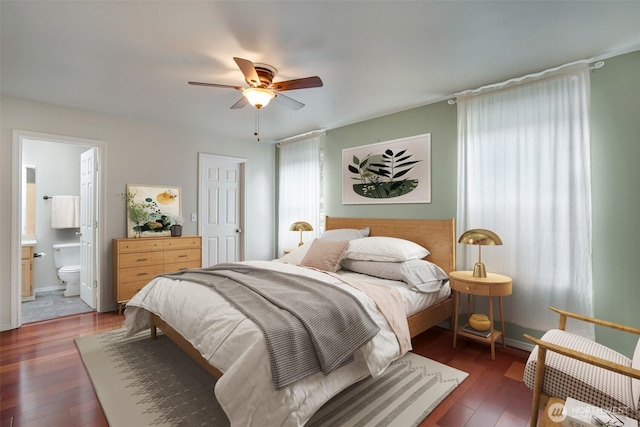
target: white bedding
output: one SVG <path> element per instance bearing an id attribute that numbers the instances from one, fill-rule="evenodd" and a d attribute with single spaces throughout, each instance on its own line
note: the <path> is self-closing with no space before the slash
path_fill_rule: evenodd
<path id="1" fill-rule="evenodd" d="M 317 373 L 281 390 L 276 390 L 273 384 L 265 340 L 261 330 L 250 320 L 209 287 L 189 282 L 162 278 L 155 278 L 127 303 L 125 324 L 131 335 L 150 326 L 147 310 L 157 314 L 197 348 L 210 363 L 225 374 L 215 385 L 215 395 L 231 421 L 232 426 L 301 426 L 329 399 L 343 389 L 370 374 L 374 376 L 379 375 L 394 360 L 401 356 L 396 336 L 390 329 L 384 317 L 378 312 L 373 301 L 361 292 L 324 273 L 288 264 L 265 261 L 253 261 L 245 263 L 273 269 L 307 275 L 328 281 L 354 294 L 361 302 L 382 330 L 355 354 L 355 361 L 340 368 L 328 375 Z"/>
<path id="2" fill-rule="evenodd" d="M 427 293 L 423 293 L 412 291 L 406 284 L 402 282 L 374 277 L 342 269 L 336 274 L 349 278 L 357 279 L 376 284 L 379 284 L 390 287 L 399 292 L 402 297 L 404 303 L 406 315 L 408 317 L 446 300 L 450 297 L 451 293 L 449 282 L 442 286 L 439 292 Z"/>

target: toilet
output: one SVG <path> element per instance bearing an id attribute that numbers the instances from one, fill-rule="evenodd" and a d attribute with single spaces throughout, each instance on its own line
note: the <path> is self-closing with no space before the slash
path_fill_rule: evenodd
<path id="1" fill-rule="evenodd" d="M 67 284 L 63 295 L 67 297 L 80 295 L 80 243 L 53 244 L 53 257 L 55 266 L 58 270 L 58 276 L 60 280 Z"/>

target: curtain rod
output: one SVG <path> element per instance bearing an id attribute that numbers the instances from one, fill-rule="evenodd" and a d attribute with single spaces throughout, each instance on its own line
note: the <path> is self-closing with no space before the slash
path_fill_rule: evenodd
<path id="1" fill-rule="evenodd" d="M 326 135 L 326 130 L 324 129 L 319 129 L 293 136 L 282 139 L 276 141 L 276 145 L 279 146 L 279 144 L 284 143 L 292 142 L 304 139 L 322 135 Z"/>
<path id="2" fill-rule="evenodd" d="M 511 79 L 504 82 L 488 85 L 478 89 L 470 91 L 466 91 L 460 92 L 460 94 L 468 92 L 472 92 L 479 91 L 484 88 L 488 88 L 494 86 L 499 86 L 503 85 L 512 81 L 521 80 L 531 76 L 541 75 L 542 74 L 551 71 L 556 71 L 561 69 L 567 66 L 574 65 L 579 63 L 583 63 L 585 61 L 577 61 L 577 62 L 566 64 L 559 67 L 554 68 L 537 73 L 529 74 L 522 77 L 518 78 Z M 602 68 L 606 62 L 600 60 L 589 66 L 589 70 L 591 71 Z M 450 105 L 456 104 L 456 96 L 447 99 L 447 103 Z"/>

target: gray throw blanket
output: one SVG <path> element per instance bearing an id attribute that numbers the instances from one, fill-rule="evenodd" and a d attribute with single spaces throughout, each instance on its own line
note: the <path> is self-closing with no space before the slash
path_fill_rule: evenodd
<path id="1" fill-rule="evenodd" d="M 193 281 L 213 288 L 260 327 L 265 335 L 275 388 L 280 389 L 316 372 L 328 373 L 353 359 L 353 353 L 377 334 L 380 329 L 355 297 L 342 289 L 305 276 L 297 275 L 241 264 L 229 263 L 202 269 L 193 269 L 162 275 L 169 278 Z"/>

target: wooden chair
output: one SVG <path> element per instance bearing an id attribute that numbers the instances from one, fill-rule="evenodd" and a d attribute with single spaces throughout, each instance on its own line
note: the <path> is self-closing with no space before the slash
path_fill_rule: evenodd
<path id="1" fill-rule="evenodd" d="M 567 317 L 630 333 L 640 336 L 640 329 L 580 315 L 550 307 L 548 308 L 560 315 L 559 328 L 547 331 L 540 340 L 524 333 L 524 337 L 533 342 L 536 346 L 529 357 L 525 370 L 524 382 L 533 392 L 530 427 L 536 427 L 539 409 L 547 404 L 549 397 L 555 397 L 564 400 L 568 397 L 603 408 L 613 409 L 628 417 L 640 420 L 640 338 L 638 342 L 632 360 L 617 352 L 593 341 L 565 331 Z"/>

